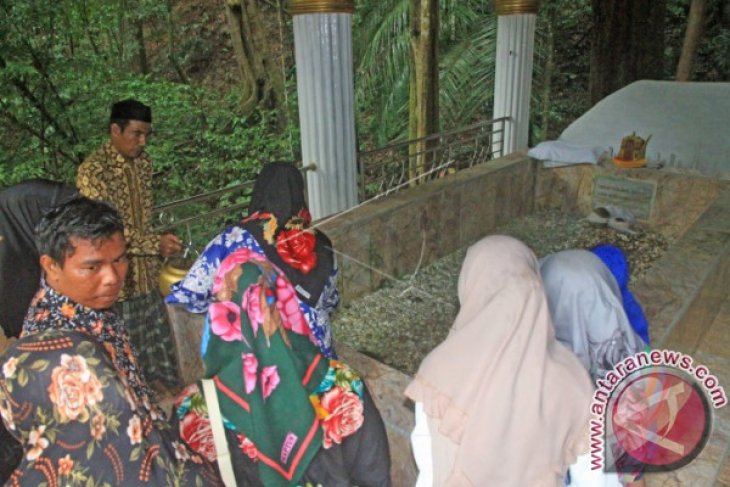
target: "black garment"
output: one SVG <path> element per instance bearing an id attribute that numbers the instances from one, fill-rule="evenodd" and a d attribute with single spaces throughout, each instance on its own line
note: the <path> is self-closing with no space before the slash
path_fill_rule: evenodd
<path id="1" fill-rule="evenodd" d="M 19 336 L 24 318 L 31 300 L 39 286 L 41 274 L 38 254 L 35 243 L 35 226 L 47 210 L 66 201 L 77 194 L 77 190 L 72 186 L 61 183 L 40 179 L 33 179 L 9 187 L 0 191 L 0 322 L 7 337 L 15 337 Z"/>
<path id="2" fill-rule="evenodd" d="M 19 442 L 7 431 L 2 421 L 0 421 L 0 485 L 4 485 L 22 459 L 23 449 Z"/>
<path id="3" fill-rule="evenodd" d="M 304 182 L 301 172 L 291 163 L 283 161 L 277 161 L 265 164 L 256 179 L 249 206 L 249 216 L 258 211 L 272 213 L 282 225 L 306 205 L 304 194 Z"/>
<path id="4" fill-rule="evenodd" d="M 283 229 L 285 224 L 301 210 L 307 208 L 304 193 L 304 182 L 301 172 L 291 162 L 277 161 L 265 165 L 256 179 L 249 207 L 249 216 L 259 212 L 273 214 L 276 218 L 278 226 L 275 237 Z M 310 272 L 305 273 L 291 267 L 279 255 L 275 245 L 269 245 L 263 235 L 263 220 L 250 220 L 242 225 L 252 233 L 261 246 L 267 258 L 284 272 L 294 286 L 300 298 L 311 306 L 316 306 L 320 296 L 333 270 L 335 264 L 331 240 L 321 232 L 315 229 L 317 264 Z"/>
<path id="5" fill-rule="evenodd" d="M 345 438 L 341 445 L 336 445 L 329 449 L 322 448 L 313 459 L 299 483 L 303 484 L 310 482 L 314 485 L 320 484 L 327 487 L 388 487 L 392 485 L 390 475 L 390 451 L 385 427 L 380 414 L 367 388 L 364 386 L 364 421 L 362 427 L 352 435 Z"/>

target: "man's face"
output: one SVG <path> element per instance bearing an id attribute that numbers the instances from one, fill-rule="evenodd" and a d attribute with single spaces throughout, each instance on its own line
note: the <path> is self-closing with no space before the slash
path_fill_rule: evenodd
<path id="1" fill-rule="evenodd" d="M 66 256 L 63 267 L 47 255 L 41 255 L 41 264 L 46 273 L 46 281 L 53 289 L 74 301 L 87 307 L 98 310 L 111 307 L 116 301 L 123 285 L 128 267 L 125 241 L 122 233 L 118 232 L 108 239 L 93 242 L 89 240 L 71 238 L 71 242 L 75 249 L 73 254 Z"/>
<path id="2" fill-rule="evenodd" d="M 133 159 L 141 155 L 146 145 L 147 139 L 151 132 L 151 123 L 134 120 L 131 119 L 123 131 L 120 126 L 114 123 L 111 126 L 111 142 L 120 154 L 129 159 Z"/>

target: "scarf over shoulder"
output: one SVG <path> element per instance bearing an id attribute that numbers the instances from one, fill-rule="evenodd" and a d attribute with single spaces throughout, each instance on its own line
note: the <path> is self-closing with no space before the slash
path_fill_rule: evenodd
<path id="1" fill-rule="evenodd" d="M 66 296 L 57 292 L 42 279 L 41 287 L 32 301 L 24 322 L 21 336 L 31 335 L 50 330 L 75 331 L 88 335 L 108 351 L 117 370 L 139 406 L 141 414 L 148 415 L 162 427 L 166 421 L 165 414 L 156 403 L 155 395 L 148 385 L 144 374 L 139 365 L 124 322 L 113 310 L 95 310 L 76 303 Z"/>
<path id="2" fill-rule="evenodd" d="M 257 462 L 259 475 L 265 486 L 298 486 L 298 481 L 320 448 L 328 449 L 359 430 L 363 423 L 363 387 L 361 378 L 346 365 L 323 356 L 298 305 L 298 296 L 283 272 L 258 254 L 247 249 L 239 249 L 222 261 L 212 290 L 218 300 L 209 306 L 208 317 L 210 332 L 204 357 L 206 377 L 214 380 L 224 421 L 237 434 L 239 443 L 249 456 Z M 241 450 L 236 447 L 234 461 Z"/>
<path id="3" fill-rule="evenodd" d="M 173 285 L 167 303 L 185 305 L 189 312 L 205 313 L 214 300 L 212 291 L 213 281 L 223 260 L 240 249 L 249 249 L 270 262 L 283 272 L 292 284 L 299 299 L 300 308 L 324 356 L 328 358 L 336 358 L 329 321 L 329 317 L 339 304 L 339 294 L 336 285 L 338 271 L 332 245 L 326 235 L 310 226 L 311 218 L 305 204 L 303 179 L 300 171 L 293 164 L 284 162 L 272 162 L 265 165 L 256 180 L 249 207 L 249 216 L 239 224 L 225 229 L 209 243 L 183 280 Z"/>

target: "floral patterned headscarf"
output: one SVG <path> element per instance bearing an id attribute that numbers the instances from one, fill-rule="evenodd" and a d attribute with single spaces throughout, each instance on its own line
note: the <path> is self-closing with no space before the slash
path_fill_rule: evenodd
<path id="1" fill-rule="evenodd" d="M 204 357 L 207 377 L 213 379 L 217 389 L 220 408 L 226 423 L 236 431 L 240 445 L 230 446 L 257 460 L 260 479 L 266 486 L 291 486 L 296 484 L 319 449 L 328 448 L 359 429 L 363 423 L 362 380 L 346 366 L 334 360 L 328 360 L 322 355 L 299 307 L 297 295 L 285 274 L 257 253 L 243 247 L 225 258 L 219 267 L 212 290 L 217 300 L 208 307 L 210 333 Z"/>

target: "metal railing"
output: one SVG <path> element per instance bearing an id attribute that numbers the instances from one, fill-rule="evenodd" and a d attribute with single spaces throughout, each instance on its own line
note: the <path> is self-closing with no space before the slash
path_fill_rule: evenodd
<path id="1" fill-rule="evenodd" d="M 249 203 L 254 181 L 248 182 L 189 197 L 171 201 L 153 208 L 153 224 L 155 232 L 175 231 L 185 242 L 189 250 L 201 249 L 216 232 L 244 216 Z"/>
<path id="2" fill-rule="evenodd" d="M 395 143 L 373 150 L 363 151 L 358 154 L 359 173 L 359 199 L 363 201 L 379 194 L 395 190 L 407 185 L 413 185 L 444 176 L 449 173 L 503 156 L 503 143 L 505 125 L 509 119 L 504 117 L 498 119 L 481 122 L 464 127 L 438 133 L 422 138 Z"/>
<path id="3" fill-rule="evenodd" d="M 172 201 L 158 206 L 153 209 L 156 216 L 157 225 L 155 230 L 160 233 L 180 226 L 187 225 L 197 220 L 212 218 L 227 213 L 247 208 L 253 187 L 254 181 L 248 181 L 241 184 L 224 188 L 190 197 Z M 206 210 L 202 213 L 194 210 L 202 208 Z M 225 203 L 224 198 L 228 198 L 229 202 Z"/>
<path id="4" fill-rule="evenodd" d="M 360 202 L 380 194 L 445 176 L 451 172 L 503 156 L 502 143 L 505 125 L 509 118 L 499 118 L 448 131 L 437 133 L 424 138 L 391 144 L 378 149 L 360 152 L 358 156 Z M 213 234 L 225 226 L 245 216 L 253 186 L 253 180 L 244 183 L 169 202 L 153 208 L 155 231 L 160 232 L 178 229 L 178 234 L 184 228 L 184 233 L 180 235 L 193 247 L 200 247 Z M 314 166 L 307 166 L 301 171 L 314 170 Z"/>

